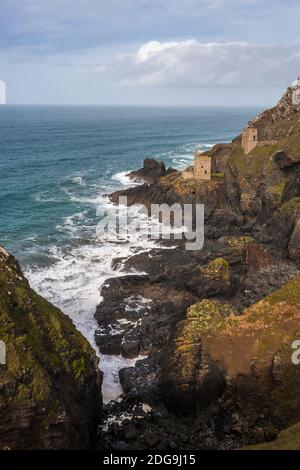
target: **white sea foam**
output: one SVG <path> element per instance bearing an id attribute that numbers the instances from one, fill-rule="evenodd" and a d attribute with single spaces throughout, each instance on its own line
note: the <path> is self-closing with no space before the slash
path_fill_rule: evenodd
<path id="1" fill-rule="evenodd" d="M 104 373 L 104 378 L 102 388 L 103 399 L 105 403 L 117 398 L 122 394 L 122 388 L 119 379 L 119 370 L 123 368 L 133 367 L 137 361 L 145 358 L 145 356 L 140 356 L 136 358 L 132 359 L 126 359 L 121 356 L 110 356 L 106 355 L 101 357 L 101 369 L 105 371 L 109 371 L 109 373 Z"/>
<path id="2" fill-rule="evenodd" d="M 123 274 L 122 265 L 119 270 L 112 270 L 111 263 L 114 258 L 127 258 L 134 253 L 150 250 L 156 243 L 152 240 L 148 240 L 143 237 L 143 230 L 136 234 L 124 243 L 116 242 L 116 234 L 104 234 L 78 246 L 72 246 L 61 248 L 53 246 L 48 255 L 57 261 L 48 266 L 38 269 L 31 269 L 26 273 L 32 286 L 42 295 L 63 310 L 73 321 L 76 326 L 89 341 L 97 352 L 97 348 L 94 338 L 94 333 L 98 326 L 94 316 L 95 309 L 101 300 L 100 289 L 108 278 L 119 276 Z M 117 398 L 122 392 L 118 377 L 118 371 L 124 367 L 133 366 L 138 358 L 129 360 L 117 356 L 101 356 L 100 367 L 104 374 L 103 394 L 106 401 Z M 78 232 L 82 227 L 74 222 L 84 219 L 85 210 L 65 218 L 60 228 L 68 231 L 71 241 L 77 237 Z M 93 198 L 75 198 L 85 204 L 101 205 L 107 210 L 111 209 L 112 205 L 107 198 L 101 196 Z M 148 220 L 144 218 L 145 230 Z M 135 214 L 138 216 L 138 207 Z M 144 303 L 142 297 L 140 303 Z"/>
<path id="3" fill-rule="evenodd" d="M 72 179 L 73 182 L 80 185 L 81 186 L 85 186 L 86 184 L 83 176 L 77 175 L 79 176 L 74 176 Z"/>
<path id="4" fill-rule="evenodd" d="M 95 194 L 93 186 L 92 196 L 73 192 L 69 187 L 64 187 L 65 182 L 61 187 L 71 202 L 76 203 L 77 212 L 70 216 L 65 217 L 56 229 L 67 233 L 69 237 L 69 243 L 65 246 L 60 247 L 54 246 L 49 250 L 48 257 L 53 261 L 49 265 L 36 269 L 31 269 L 26 273 L 33 287 L 42 295 L 63 310 L 73 321 L 76 326 L 90 342 L 93 347 L 97 352 L 94 335 L 98 325 L 94 317 L 95 308 L 101 301 L 100 290 L 108 278 L 119 276 L 126 273 L 122 270 L 122 263 L 118 270 L 113 270 L 111 266 L 113 258 L 127 258 L 136 253 L 149 251 L 157 244 L 145 236 L 150 230 L 153 235 L 153 221 L 149 220 L 145 215 L 141 215 L 138 207 L 133 208 L 130 213 L 133 225 L 138 219 L 140 231 L 133 231 L 130 237 L 122 241 L 118 238 L 116 233 L 110 232 L 96 236 L 96 216 L 94 221 L 87 220 L 88 214 L 87 205 L 95 210 L 100 206 L 104 212 L 109 214 L 112 210 L 113 206 L 109 199 L 101 194 Z M 138 358 L 129 360 L 118 356 L 101 356 L 100 367 L 104 374 L 103 393 L 105 401 L 117 398 L 122 392 L 118 376 L 119 370 L 124 367 L 133 366 Z M 128 299 L 127 309 L 134 309 L 139 312 L 139 305 L 144 308 L 150 303 L 147 298 Z M 168 158 L 174 158 L 177 167 L 192 159 L 192 154 L 186 147 L 186 154 L 175 156 L 171 152 Z M 127 187 L 134 185 L 125 172 L 114 174 L 111 178 Z M 81 187 L 85 184 L 82 175 L 71 175 L 70 179 Z M 85 233 L 86 242 L 78 244 L 85 229 L 89 229 Z M 42 194 L 40 198 L 44 201 L 48 195 Z M 82 205 L 82 210 L 78 210 L 78 205 Z"/>
<path id="5" fill-rule="evenodd" d="M 74 234 L 75 234 L 78 229 L 78 228 L 77 224 L 81 222 L 84 218 L 86 214 L 87 211 L 82 211 L 66 217 L 63 219 L 63 223 L 56 226 L 56 229 L 60 231 L 70 232 Z M 83 226 L 81 225 L 81 227 L 85 227 Z"/>
<path id="6" fill-rule="evenodd" d="M 117 173 L 112 176 L 112 179 L 119 182 L 120 183 L 125 186 L 129 186 L 133 185 L 133 183 L 129 177 L 128 175 L 129 171 L 125 171 L 127 172 L 121 172 Z"/>
<path id="7" fill-rule="evenodd" d="M 190 143 L 182 146 L 176 149 L 177 150 L 168 151 L 162 154 L 156 156 L 154 157 L 160 159 L 162 158 L 167 161 L 169 160 L 171 163 L 171 165 L 180 170 L 184 169 L 184 168 L 193 164 L 195 150 L 198 149 L 201 151 L 205 151 L 211 148 L 216 144 L 212 143 L 205 143 L 193 142 L 195 143 Z"/>

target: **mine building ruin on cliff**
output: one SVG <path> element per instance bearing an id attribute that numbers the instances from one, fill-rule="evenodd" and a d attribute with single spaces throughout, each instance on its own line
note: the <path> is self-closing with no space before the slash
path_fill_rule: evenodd
<path id="1" fill-rule="evenodd" d="M 196 151 L 194 157 L 194 178 L 197 180 L 210 180 L 211 178 L 211 157 L 204 155 L 200 152 Z"/>
<path id="2" fill-rule="evenodd" d="M 211 180 L 212 166 L 211 157 L 204 154 L 197 150 L 194 155 L 194 166 L 187 169 L 182 172 L 182 177 L 187 180 L 192 179 L 200 181 L 204 181 Z"/>
<path id="3" fill-rule="evenodd" d="M 257 129 L 253 127 L 247 126 L 247 127 L 243 129 L 242 136 L 242 147 L 246 155 L 248 154 L 257 146 L 258 142 L 258 133 Z"/>

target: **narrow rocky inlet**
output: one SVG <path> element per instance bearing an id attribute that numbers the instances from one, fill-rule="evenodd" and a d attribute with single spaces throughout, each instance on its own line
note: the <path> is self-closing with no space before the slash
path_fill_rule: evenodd
<path id="1" fill-rule="evenodd" d="M 0 248 L 0 336 L 6 347 L 8 360 L 0 370 L 1 417 L 0 448 L 21 449 L 176 450 L 256 448 L 293 448 L 292 432 L 296 441 L 299 435 L 300 409 L 300 372 L 297 347 L 300 336 L 300 107 L 293 102 L 293 89 L 289 88 L 275 107 L 260 114 L 230 143 L 218 144 L 203 152 L 196 151 L 194 165 L 182 170 L 167 168 L 163 162 L 147 158 L 143 167 L 126 175 L 134 183 L 130 187 L 109 193 L 105 201 L 105 208 L 118 204 L 120 196 L 126 197 L 130 208 L 143 204 L 147 210 L 154 204 L 204 206 L 205 237 L 203 248 L 188 250 L 185 238 L 175 238 L 173 228 L 168 238 L 144 241 L 140 238 L 131 245 L 127 240 L 96 239 L 82 240 L 83 227 L 79 224 L 70 249 L 41 270 L 30 273 L 30 281 L 41 280 L 42 294 L 54 298 L 54 293 L 68 291 L 61 303 L 84 337 L 68 317 L 32 289 L 15 258 L 4 249 Z M 81 221 L 84 216 L 82 211 L 69 218 L 60 230 L 75 231 L 74 220 Z M 86 312 L 98 302 L 93 317 Z M 100 201 L 96 198 L 87 202 L 94 208 Z M 152 220 L 143 215 L 143 229 Z M 107 252 L 108 243 L 114 247 L 114 256 Z M 100 370 L 110 371 L 104 381 Z M 95 350 L 103 357 L 99 365 Z M 78 177 L 75 184 L 84 185 Z"/>

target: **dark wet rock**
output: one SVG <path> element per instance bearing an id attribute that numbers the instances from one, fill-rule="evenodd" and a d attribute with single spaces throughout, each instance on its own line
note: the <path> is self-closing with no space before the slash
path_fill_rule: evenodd
<path id="1" fill-rule="evenodd" d="M 148 208 L 153 204 L 205 204 L 205 243 L 203 249 L 190 252 L 186 250 L 184 240 L 157 249 L 128 258 L 115 260 L 114 267 L 133 274 L 109 281 L 109 288 L 103 288 L 103 302 L 98 306 L 96 316 L 100 329 L 115 328 L 121 321 L 123 330 L 117 339 L 119 351 L 127 357 L 144 353 L 147 358 L 119 372 L 125 395 L 123 406 L 129 410 L 133 403 L 145 401 L 157 408 L 163 404 L 169 408 L 163 418 L 156 409 L 132 424 L 144 432 L 130 441 L 131 448 L 145 448 L 228 449 L 274 437 L 280 428 L 295 419 L 300 419 L 298 398 L 294 398 L 300 379 L 291 366 L 289 343 L 296 334 L 299 300 L 292 279 L 298 276 L 300 236 L 298 224 L 300 205 L 300 141 L 299 108 L 292 104 L 290 88 L 277 106 L 261 114 L 250 123 L 258 129 L 259 144 L 247 157 L 241 147 L 241 135 L 230 144 L 214 146 L 207 154 L 212 157 L 213 174 L 210 181 L 185 180 L 179 172 L 156 176 L 142 185 L 109 195 L 116 204 L 120 195 L 127 195 L 129 204 L 143 204 Z M 119 439 L 130 431 L 128 422 L 119 432 Z M 153 433 L 160 438 L 152 444 L 149 439 Z M 109 429 L 104 439 L 109 439 L 112 433 Z M 136 272 L 148 272 L 138 277 Z"/>
<path id="2" fill-rule="evenodd" d="M 153 183 L 158 180 L 161 176 L 165 176 L 167 173 L 167 171 L 163 162 L 152 159 L 146 158 L 144 162 L 143 168 L 135 171 L 130 172 L 128 175 L 132 181 L 138 183 L 142 182 L 149 183 Z M 169 169 L 168 173 L 170 173 L 172 169 Z"/>
<path id="3" fill-rule="evenodd" d="M 119 374 L 122 387 L 128 399 L 138 399 L 150 403 L 157 401 L 160 397 L 159 390 L 161 378 L 160 369 L 156 356 L 138 361 L 134 367 L 122 369 Z"/>
<path id="4" fill-rule="evenodd" d="M 287 168 L 292 166 L 298 163 L 296 158 L 295 158 L 287 152 L 282 150 L 280 151 L 275 153 L 274 157 L 273 157 L 275 162 L 278 164 L 281 169 Z"/>
<path id="5" fill-rule="evenodd" d="M 154 432 L 147 434 L 145 439 L 148 446 L 151 448 L 155 447 L 160 441 L 161 440 L 160 436 L 156 433 L 152 433 Z"/>
<path id="6" fill-rule="evenodd" d="M 232 296 L 238 289 L 247 272 L 247 246 L 248 240 L 225 238 L 207 245 L 202 251 L 187 251 L 178 247 L 174 249 L 155 249 L 148 253 L 139 254 L 123 261 L 123 269 L 135 271 L 146 270 L 149 275 L 140 275 L 122 276 L 108 280 L 101 292 L 103 300 L 97 309 L 95 316 L 100 326 L 95 335 L 96 342 L 103 354 L 121 354 L 125 357 L 135 357 L 139 354 L 152 354 L 160 349 L 167 343 L 171 333 L 178 321 L 182 320 L 188 307 L 202 297 L 218 296 L 222 298 Z M 258 255 L 263 257 L 258 247 L 252 257 L 253 264 Z M 252 247 L 256 246 L 252 241 Z"/>
<path id="7" fill-rule="evenodd" d="M 249 270 L 240 288 L 231 301 L 232 304 L 236 307 L 239 312 L 241 312 L 246 308 L 257 302 L 273 292 L 298 274 L 299 272 L 295 265 L 286 261 L 278 262 L 255 271 Z"/>
<path id="8" fill-rule="evenodd" d="M 139 401 L 125 399 L 121 402 L 114 402 L 104 408 L 104 412 L 118 420 L 121 424 L 115 427 L 113 422 L 99 430 L 99 434 L 96 449 L 110 449 L 122 442 L 126 442 L 128 450 L 151 449 L 163 450 L 182 449 L 190 450 L 205 449 L 232 449 L 253 441 L 252 430 L 247 428 L 243 416 L 237 417 L 229 408 L 226 413 L 221 403 L 215 405 L 201 414 L 196 415 L 178 415 L 169 411 L 160 404 L 154 405 L 145 412 L 145 416 L 135 416 L 135 410 L 143 406 Z M 235 430 L 244 429 L 243 436 Z M 125 414 L 130 419 L 124 418 Z"/>
<path id="9" fill-rule="evenodd" d="M 212 172 L 215 173 L 224 173 L 228 160 L 232 150 L 232 144 L 218 144 L 213 147 L 209 153 L 209 154 L 212 158 Z"/>
<path id="10" fill-rule="evenodd" d="M 115 441 L 117 442 L 113 442 L 110 447 L 114 450 L 117 451 L 125 451 L 129 449 L 129 445 L 126 442 L 122 441 Z"/>
<path id="11" fill-rule="evenodd" d="M 130 423 L 127 428 L 125 433 L 124 434 L 125 440 L 129 441 L 135 439 L 137 437 L 138 431 L 136 428 L 136 426 L 134 424 Z"/>

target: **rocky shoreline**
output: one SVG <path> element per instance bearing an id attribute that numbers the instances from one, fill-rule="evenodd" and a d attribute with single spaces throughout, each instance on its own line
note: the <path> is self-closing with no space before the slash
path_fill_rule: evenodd
<path id="1" fill-rule="evenodd" d="M 300 109 L 291 105 L 290 88 L 276 107 L 263 113 L 252 121 L 266 145 L 258 146 L 246 156 L 241 146 L 241 136 L 237 136 L 230 144 L 218 144 L 206 153 L 212 160 L 212 179 L 204 181 L 186 180 L 181 173 L 151 159 L 145 160 L 144 167 L 128 175 L 136 186 L 109 194 L 110 201 L 117 203 L 120 196 L 126 196 L 129 205 L 142 204 L 148 208 L 153 204 L 205 204 L 205 242 L 202 249 L 187 251 L 184 240 L 159 240 L 155 248 L 113 261 L 112 267 L 127 273 L 107 280 L 101 290 L 102 300 L 94 313 L 98 326 L 94 340 L 102 354 L 133 359 L 141 357 L 134 366 L 122 369 L 119 374 L 124 396 L 103 406 L 101 392 L 102 377 L 94 351 L 65 315 L 31 289 L 16 260 L 0 247 L 0 281 L 1 339 L 5 340 L 11 360 L 0 371 L 1 415 L 0 436 L 1 448 L 24 449 L 76 449 L 87 448 L 117 450 L 162 449 L 214 449 L 257 448 L 297 445 L 289 442 L 292 431 L 300 434 L 300 366 L 292 359 L 294 342 L 300 339 Z"/>
<path id="2" fill-rule="evenodd" d="M 245 156 L 241 151 L 239 137 L 230 144 L 216 146 L 209 152 L 215 172 L 211 181 L 200 183 L 183 180 L 180 172 L 165 168 L 162 162 L 146 161 L 143 168 L 129 175 L 140 185 L 108 195 L 115 204 L 120 196 L 126 196 L 129 205 L 143 204 L 147 207 L 154 203 L 205 204 L 205 244 L 202 250 L 186 251 L 183 242 L 172 241 L 148 252 L 113 261 L 116 268 L 121 265 L 128 275 L 108 280 L 101 292 L 103 299 L 95 314 L 99 327 L 95 337 L 100 351 L 105 354 L 121 354 L 125 357 L 147 356 L 133 367 L 120 370 L 120 379 L 124 392 L 123 400 L 110 403 L 104 410 L 106 420 L 99 432 L 98 447 L 117 449 L 230 449 L 273 440 L 280 430 L 300 419 L 298 410 L 299 370 L 291 361 L 291 343 L 299 336 L 297 322 L 300 317 L 299 279 L 300 251 L 300 141 L 298 154 L 293 133 L 298 129 L 299 113 L 289 107 L 290 93 L 289 89 L 277 107 L 255 119 L 259 131 L 278 143 L 253 150 L 253 155 Z M 286 137 L 288 127 L 290 140 L 294 139 L 292 147 Z M 146 414 L 143 408 L 146 404 L 152 408 Z M 278 135 L 278 120 L 282 126 Z"/>

